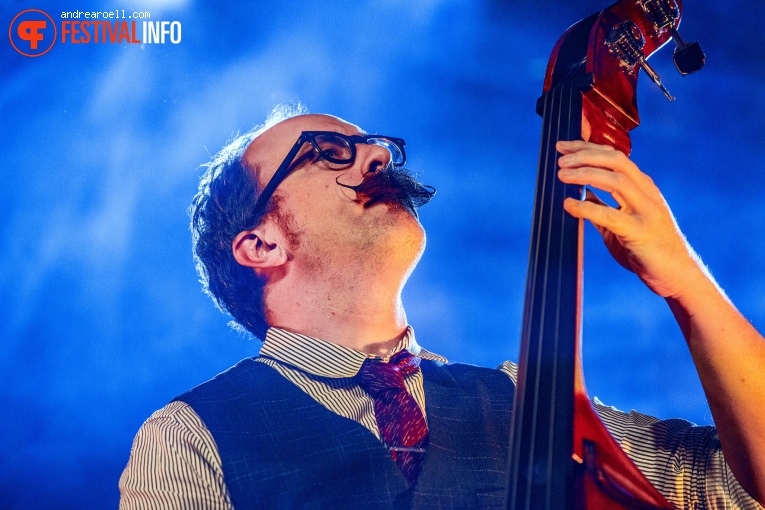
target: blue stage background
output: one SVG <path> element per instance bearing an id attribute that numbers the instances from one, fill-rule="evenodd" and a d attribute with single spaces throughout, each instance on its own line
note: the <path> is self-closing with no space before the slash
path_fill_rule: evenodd
<path id="1" fill-rule="evenodd" d="M 547 60 L 556 39 L 572 23 L 606 6 L 604 0 L 455 1 L 229 2 L 217 4 L 202 1 L 60 2 L 45 0 L 33 5 L 60 20 L 61 10 L 125 9 L 150 11 L 152 20 L 181 21 L 182 40 L 178 45 L 57 44 L 41 58 L 22 58 L 4 38 L 0 45 L 0 111 L 3 145 L 0 236 L 0 508 L 109 508 L 118 505 L 117 480 L 127 461 L 134 434 L 148 416 L 175 396 L 258 350 L 259 343 L 232 332 L 198 284 L 191 257 L 187 210 L 204 162 L 232 136 L 261 122 L 274 103 L 300 100 L 313 112 L 334 113 L 372 131 L 405 137 L 411 165 L 439 194 L 420 214 L 429 236 L 426 253 L 404 292 L 408 315 L 422 345 L 453 360 L 492 366 L 517 355 L 540 121 L 534 112 Z M 765 121 L 763 3 L 686 0 L 681 35 L 701 41 L 709 58 L 705 70 L 683 79 L 673 69 L 669 46 L 651 60 L 678 101 L 671 103 L 643 76 L 639 85 L 642 126 L 633 133 L 634 160 L 658 182 L 686 234 L 744 314 L 760 327 L 765 321 L 763 226 L 765 222 Z M 683 340 L 666 305 L 610 259 L 594 229 L 587 228 L 584 360 L 590 393 L 616 407 L 710 424 L 710 414 Z M 29 3 L 15 0 L 0 6 L 0 26 L 6 27 Z"/>

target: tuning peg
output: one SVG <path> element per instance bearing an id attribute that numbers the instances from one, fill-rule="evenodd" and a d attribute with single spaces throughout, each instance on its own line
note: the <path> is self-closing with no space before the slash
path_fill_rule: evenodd
<path id="1" fill-rule="evenodd" d="M 670 92 L 663 84 L 658 74 L 648 63 L 642 55 L 638 62 L 638 63 L 642 68 L 650 79 L 659 87 L 664 94 L 670 101 L 674 101 L 676 99 Z"/>
<path id="2" fill-rule="evenodd" d="M 669 100 L 673 101 L 675 99 L 662 83 L 658 74 L 648 63 L 642 51 L 645 43 L 644 37 L 638 26 L 633 22 L 629 20 L 625 20 L 610 31 L 606 39 L 606 44 L 609 49 L 619 60 L 622 65 L 628 68 L 630 75 L 634 73 L 635 66 L 639 65 L 649 77 L 662 91 Z"/>
<path id="3" fill-rule="evenodd" d="M 674 63 L 676 68 L 683 76 L 694 73 L 702 68 L 705 64 L 706 57 L 698 42 L 687 43 L 683 41 L 676 29 L 671 28 L 672 39 L 675 41 L 676 47 L 673 56 Z"/>

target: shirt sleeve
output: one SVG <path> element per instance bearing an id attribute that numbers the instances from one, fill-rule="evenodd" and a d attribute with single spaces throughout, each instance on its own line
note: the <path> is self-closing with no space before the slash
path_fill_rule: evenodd
<path id="1" fill-rule="evenodd" d="M 697 426 L 687 421 L 679 419 L 661 420 L 633 411 L 626 413 L 605 405 L 594 398 L 593 406 L 608 429 L 631 459 L 664 497 L 677 508 L 687 509 L 728 510 L 764 510 L 762 506 L 743 489 L 735 478 L 725 462 L 716 429 L 711 426 Z M 516 382 L 518 370 L 517 364 L 506 362 L 498 367 Z"/>
<path id="2" fill-rule="evenodd" d="M 223 477 L 222 463 L 212 436 L 194 410 L 183 402 L 173 402 L 152 415 L 140 428 L 134 440 L 129 461 L 119 481 L 121 496 L 119 510 L 168 509 L 192 509 L 233 510 Z"/>

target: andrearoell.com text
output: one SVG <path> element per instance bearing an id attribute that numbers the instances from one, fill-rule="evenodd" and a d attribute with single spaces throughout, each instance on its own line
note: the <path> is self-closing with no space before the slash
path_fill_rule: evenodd
<path id="1" fill-rule="evenodd" d="M 168 42 L 175 44 L 180 44 L 182 37 L 182 26 L 180 21 L 145 21 L 151 18 L 150 12 L 140 11 L 127 11 L 123 9 L 116 9 L 107 11 L 64 11 L 60 14 L 62 19 L 60 35 L 62 44 L 121 44 L 125 43 L 134 44 L 164 44 Z M 136 22 L 135 18 L 145 20 Z"/>

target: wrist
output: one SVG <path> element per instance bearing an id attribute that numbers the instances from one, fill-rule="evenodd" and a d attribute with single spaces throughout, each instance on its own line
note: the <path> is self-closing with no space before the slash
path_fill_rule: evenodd
<path id="1" fill-rule="evenodd" d="M 674 284 L 663 297 L 682 303 L 710 293 L 720 293 L 722 292 L 709 270 L 700 257 L 691 246 L 686 243 L 686 251 L 681 259 L 685 262 L 675 270 L 676 279 Z"/>

